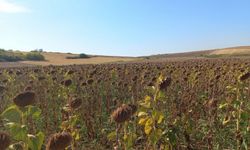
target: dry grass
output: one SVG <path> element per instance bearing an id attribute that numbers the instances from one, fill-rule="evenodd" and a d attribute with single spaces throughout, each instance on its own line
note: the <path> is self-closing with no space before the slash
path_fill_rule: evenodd
<path id="1" fill-rule="evenodd" d="M 78 56 L 75 54 L 58 53 L 46 52 L 42 54 L 45 56 L 46 61 L 29 61 L 11 62 L 0 62 L 0 68 L 11 67 L 20 67 L 38 65 L 46 66 L 49 65 L 64 65 L 83 64 L 98 64 L 109 63 L 122 62 L 126 62 L 139 60 L 141 59 L 130 57 L 122 57 L 104 56 L 95 56 L 90 58 L 84 59 L 68 59 L 65 57 L 74 56 Z"/>
<path id="2" fill-rule="evenodd" d="M 51 65 L 64 65 L 81 64 L 100 64 L 104 63 L 121 62 L 132 61 L 136 60 L 136 58 L 126 57 L 119 57 L 97 56 L 86 59 L 67 59 L 66 57 L 72 56 L 76 56 L 75 54 L 57 53 L 56 53 L 47 52 L 42 54 L 45 56 L 46 61 L 25 61 L 19 62 L 22 64 L 27 65 L 25 64 L 32 65 L 44 65 L 42 66 Z"/>
<path id="3" fill-rule="evenodd" d="M 174 58 L 174 59 L 178 58 L 185 59 L 183 58 L 188 59 L 193 58 L 206 56 L 213 55 L 228 55 L 232 56 L 237 55 L 246 55 L 244 54 L 250 55 L 250 46 L 240 46 L 238 47 L 234 47 L 219 49 L 206 50 L 196 51 L 186 52 L 180 53 L 166 54 L 162 54 L 149 56 L 149 58 L 154 59 L 160 60 L 159 59 L 165 60 L 167 57 L 168 61 L 170 58 Z"/>
<path id="4" fill-rule="evenodd" d="M 238 55 L 238 54 L 242 55 L 246 54 L 250 54 L 250 46 L 244 46 L 240 47 L 236 47 L 230 48 L 220 49 L 216 50 L 211 53 L 213 55 L 226 55 L 224 54 L 229 55 Z"/>

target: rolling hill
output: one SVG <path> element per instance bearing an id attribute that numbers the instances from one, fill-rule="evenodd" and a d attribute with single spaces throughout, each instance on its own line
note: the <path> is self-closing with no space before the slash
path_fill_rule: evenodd
<path id="1" fill-rule="evenodd" d="M 162 58 L 182 58 L 186 57 L 188 58 L 193 57 L 197 58 L 198 57 L 217 57 L 215 56 L 221 57 L 225 56 L 226 57 L 231 56 L 229 57 L 238 56 L 250 56 L 250 46 L 237 46 L 239 47 L 234 47 L 218 49 L 206 50 L 195 51 L 189 52 L 178 53 L 170 54 L 166 54 L 152 55 L 147 57 L 150 58 L 155 58 L 153 59 Z"/>
<path id="2" fill-rule="evenodd" d="M 250 46 L 241 46 L 239 47 L 235 47 L 220 49 L 214 51 L 209 54 L 218 55 L 250 55 Z"/>
<path id="3" fill-rule="evenodd" d="M 75 57 L 79 55 L 75 54 L 66 53 L 50 52 L 42 52 L 41 54 L 45 57 L 45 61 L 30 61 L 24 60 L 26 61 L 12 62 L 0 62 L 0 67 L 16 67 L 25 66 L 40 65 L 44 66 L 49 65 L 63 65 L 84 64 L 98 64 L 107 63 L 128 62 L 136 62 L 151 61 L 149 60 L 156 61 L 164 61 L 168 60 L 171 61 L 191 59 L 213 58 L 230 57 L 245 57 L 250 58 L 250 46 L 241 46 L 237 47 L 234 47 L 218 49 L 206 50 L 188 52 L 169 54 L 163 54 L 147 56 L 139 57 L 126 57 L 110 56 L 90 55 L 90 58 L 84 59 L 67 59 L 67 57 Z"/>

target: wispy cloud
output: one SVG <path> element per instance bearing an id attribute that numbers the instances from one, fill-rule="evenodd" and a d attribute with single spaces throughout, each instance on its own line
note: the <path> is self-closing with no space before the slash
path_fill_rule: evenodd
<path id="1" fill-rule="evenodd" d="M 16 2 L 14 2 L 7 0 L 0 0 L 0 13 L 18 13 L 29 12 L 30 10 L 25 7 L 15 3 Z"/>

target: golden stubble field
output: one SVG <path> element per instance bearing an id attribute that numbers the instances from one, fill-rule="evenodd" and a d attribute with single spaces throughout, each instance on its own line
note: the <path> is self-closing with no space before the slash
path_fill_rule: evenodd
<path id="1" fill-rule="evenodd" d="M 241 47 L 236 47 L 221 49 L 219 49 L 211 53 L 212 54 L 222 55 L 224 54 L 231 55 L 235 54 L 233 55 L 249 55 L 250 53 L 250 46 L 239 46 Z"/>

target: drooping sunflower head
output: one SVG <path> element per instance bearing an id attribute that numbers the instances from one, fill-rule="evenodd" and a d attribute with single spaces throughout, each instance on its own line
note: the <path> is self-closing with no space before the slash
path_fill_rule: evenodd
<path id="1" fill-rule="evenodd" d="M 13 101 L 15 104 L 16 105 L 20 107 L 24 107 L 29 105 L 33 105 L 36 101 L 36 94 L 34 92 L 30 91 L 26 91 L 26 92 L 21 93 L 16 96 L 13 100 Z"/>

